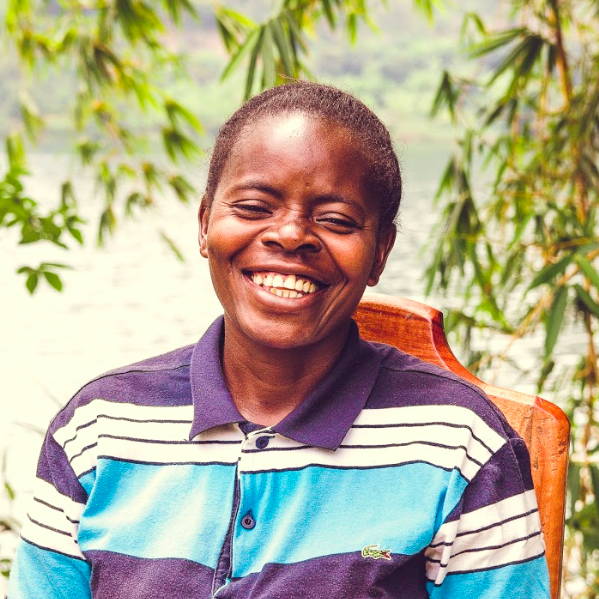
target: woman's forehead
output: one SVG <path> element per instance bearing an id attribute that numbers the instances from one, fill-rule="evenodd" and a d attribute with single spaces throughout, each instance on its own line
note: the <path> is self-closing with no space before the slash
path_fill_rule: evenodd
<path id="1" fill-rule="evenodd" d="M 231 149 L 225 168 L 243 166 L 254 165 L 267 160 L 280 164 L 304 163 L 338 168 L 340 162 L 350 163 L 352 167 L 361 171 L 369 165 L 362 147 L 356 140 L 355 136 L 348 128 L 333 121 L 301 112 L 293 112 L 262 116 L 244 127 Z"/>

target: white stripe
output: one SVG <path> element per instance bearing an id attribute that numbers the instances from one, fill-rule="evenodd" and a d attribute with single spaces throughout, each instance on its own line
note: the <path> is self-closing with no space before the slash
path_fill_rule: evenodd
<path id="1" fill-rule="evenodd" d="M 479 469 L 478 465 L 466 459 L 464 449 L 448 449 L 419 443 L 405 446 L 381 448 L 377 447 L 367 448 L 340 448 L 334 451 L 311 447 L 289 451 L 267 451 L 242 454 L 239 464 L 240 471 L 247 472 L 266 470 L 298 469 L 311 465 L 316 465 L 347 468 L 358 468 L 397 465 L 414 462 L 427 462 L 445 469 L 459 468 L 465 478 L 469 480 L 475 476 Z"/>
<path id="2" fill-rule="evenodd" d="M 493 454 L 482 443 L 472 436 L 471 431 L 467 428 L 456 428 L 433 424 L 419 424 L 414 426 L 381 428 L 355 428 L 350 430 L 341 445 L 378 445 L 408 443 L 415 441 L 422 441 L 432 443 L 437 443 L 456 447 L 463 446 L 467 448 L 470 457 L 483 464 L 487 462 Z"/>
<path id="3" fill-rule="evenodd" d="M 457 425 L 467 425 L 472 429 L 475 435 L 479 438 L 495 453 L 505 442 L 504 438 L 492 428 L 474 412 L 466 407 L 450 405 L 428 405 L 424 406 L 412 406 L 362 410 L 353 425 L 388 426 L 394 424 L 442 422 Z"/>
<path id="4" fill-rule="evenodd" d="M 534 490 L 529 490 L 502 500 L 490 505 L 482 507 L 467 513 L 462 514 L 459 520 L 446 523 L 441 526 L 431 543 L 432 546 L 442 542 L 452 542 L 457 532 L 456 526 L 459 521 L 459 531 L 474 531 L 497 523 L 528 512 L 537 508 L 536 496 Z"/>
<path id="5" fill-rule="evenodd" d="M 433 561 L 427 561 L 427 577 L 439 585 L 448 572 L 475 570 L 499 566 L 533 557 L 543 552 L 544 546 L 541 534 L 524 539 L 540 531 L 539 515 L 537 511 L 529 512 L 536 509 L 536 498 L 533 490 L 531 490 L 462 515 L 460 519 L 442 525 L 425 553 L 426 557 Z M 474 548 L 478 551 L 464 551 Z"/>
<path id="6" fill-rule="evenodd" d="M 50 483 L 40 478 L 36 478 L 34 486 L 34 497 L 62 509 L 67 517 L 73 520 L 79 520 L 85 505 L 73 500 L 69 497 L 61 493 Z"/>
<path id="7" fill-rule="evenodd" d="M 23 538 L 37 545 L 75 557 L 84 558 L 75 540 L 78 532 L 78 525 L 70 521 L 67 517 L 78 521 L 85 506 L 73 500 L 59 492 L 49 483 L 41 479 L 36 479 L 34 497 L 31 501 L 28 517 L 23 527 L 22 534 Z M 62 510 L 60 511 L 52 508 L 45 504 L 35 500 L 35 498 L 39 499 Z M 69 534 L 62 534 L 56 530 L 62 531 Z"/>
<path id="8" fill-rule="evenodd" d="M 106 414 L 113 417 L 130 418 L 142 420 L 188 420 L 190 428 L 193 415 L 193 405 L 175 406 L 146 406 L 129 403 L 110 401 L 102 399 L 94 399 L 89 403 L 79 407 L 75 410 L 69 422 L 54 433 L 54 437 L 61 446 L 69 439 L 77 435 L 77 428 L 94 420 L 100 414 Z"/>
<path id="9" fill-rule="evenodd" d="M 85 452 L 73 460 L 71 464 L 74 471 L 78 477 L 93 468 L 97 462 L 98 456 L 154 464 L 189 463 L 201 464 L 214 462 L 232 464 L 236 463 L 239 455 L 240 443 L 234 444 L 202 444 L 192 443 L 174 444 L 152 443 L 105 437 L 100 437 L 97 446 Z"/>
<path id="10" fill-rule="evenodd" d="M 24 526 L 21 536 L 26 540 L 41 547 L 59 552 L 76 558 L 85 559 L 79 548 L 79 547 L 72 537 L 63 535 L 37 525 L 28 520 Z"/>
<path id="11" fill-rule="evenodd" d="M 440 568 L 439 564 L 427 561 L 426 570 L 427 578 L 434 581 L 438 585 L 442 582 L 446 574 L 454 572 L 466 572 L 486 569 L 503 566 L 512 563 L 521 562 L 540 555 L 544 552 L 544 544 L 542 534 L 538 534 L 533 537 L 512 543 L 500 548 L 490 548 L 461 554 L 453 557 L 445 568 Z"/>

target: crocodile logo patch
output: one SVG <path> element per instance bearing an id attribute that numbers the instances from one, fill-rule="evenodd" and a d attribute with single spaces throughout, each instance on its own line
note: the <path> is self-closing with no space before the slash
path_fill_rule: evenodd
<path id="1" fill-rule="evenodd" d="M 387 549 L 382 549 L 376 544 L 372 544 L 364 547 L 361 551 L 361 556 L 364 558 L 379 559 L 392 560 L 391 551 Z"/>

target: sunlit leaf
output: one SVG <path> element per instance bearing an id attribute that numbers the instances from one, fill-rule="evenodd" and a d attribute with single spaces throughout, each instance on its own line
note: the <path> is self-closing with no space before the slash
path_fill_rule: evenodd
<path id="1" fill-rule="evenodd" d="M 599 304 L 595 302 L 589 293 L 580 285 L 576 283 L 575 287 L 578 297 L 581 303 L 587 308 L 589 312 L 593 314 L 599 318 Z"/>
<path id="2" fill-rule="evenodd" d="M 589 260 L 581 253 L 577 253 L 575 259 L 579 266 L 581 270 L 589 280 L 595 288 L 599 290 L 599 273 L 595 269 Z"/>
<path id="3" fill-rule="evenodd" d="M 544 348 L 545 355 L 545 359 L 551 356 L 560 332 L 563 323 L 565 311 L 567 305 L 568 295 L 568 288 L 562 285 L 555 293 L 552 304 L 549 310 L 546 320 L 546 332 Z"/>
<path id="4" fill-rule="evenodd" d="M 574 257 L 573 255 L 567 255 L 555 263 L 549 264 L 542 269 L 533 279 L 529 285 L 528 290 L 532 289 L 542 284 L 546 284 L 565 271 L 565 270 L 572 261 Z"/>

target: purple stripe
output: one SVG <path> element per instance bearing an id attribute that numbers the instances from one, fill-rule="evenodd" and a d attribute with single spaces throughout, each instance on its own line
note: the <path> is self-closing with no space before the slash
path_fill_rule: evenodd
<path id="1" fill-rule="evenodd" d="M 91 551 L 84 553 L 92 565 L 91 586 L 94 599 L 121 599 L 125 598 L 164 599 L 189 599 L 193 597 L 210 597 L 213 574 L 213 570 L 198 563 L 189 560 L 170 558 L 153 559 L 141 558 L 105 551 Z"/>
<path id="2" fill-rule="evenodd" d="M 501 412 L 479 388 L 448 371 L 397 351 L 398 352 L 388 352 L 380 370 L 378 379 L 366 407 L 376 409 L 403 406 L 419 406 L 452 405 L 468 408 L 480 417 L 492 428 L 502 436 L 516 436 Z M 431 414 L 434 418 L 434 409 Z"/>
<path id="3" fill-rule="evenodd" d="M 467 513 L 483 507 L 488 506 L 513 496 L 533 489 L 527 450 L 523 440 L 518 438 L 508 440 L 474 477 L 466 489 L 461 500 L 453 511 L 447 517 L 446 521 L 458 520 L 462 513 Z"/>
<path id="4" fill-rule="evenodd" d="M 52 432 L 68 423 L 72 417 L 76 408 L 87 404 L 96 399 L 130 403 L 138 405 L 166 406 L 187 405 L 192 403 L 189 379 L 189 366 L 193 346 L 186 346 L 162 355 L 107 372 L 83 386 L 60 412 L 54 420 L 51 427 Z"/>
<path id="5" fill-rule="evenodd" d="M 260 574 L 253 574 L 234 581 L 219 592 L 218 599 L 307 599 L 343 598 L 354 599 L 372 597 L 383 599 L 395 599 L 400 596 L 412 599 L 429 599 L 425 587 L 424 560 L 421 554 L 410 556 L 403 555 L 395 556 L 391 560 L 363 558 L 359 552 L 322 557 L 293 564 L 267 564 Z"/>
<path id="6" fill-rule="evenodd" d="M 87 495 L 71 468 L 64 452 L 57 442 L 47 434 L 41 449 L 40 457 L 38 462 L 37 473 L 38 478 L 50 483 L 62 494 L 67 496 L 76 502 L 83 503 L 87 502 Z"/>

